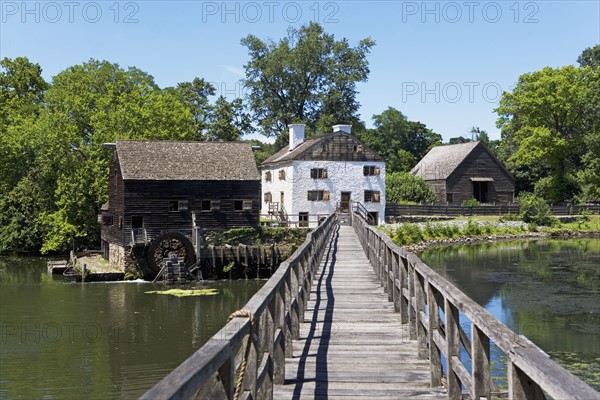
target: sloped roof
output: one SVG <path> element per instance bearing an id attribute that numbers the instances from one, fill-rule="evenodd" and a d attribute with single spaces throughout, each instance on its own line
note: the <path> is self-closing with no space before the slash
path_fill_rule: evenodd
<path id="1" fill-rule="evenodd" d="M 145 141 L 124 140 L 116 142 L 116 152 L 119 159 L 123 179 L 128 180 L 252 180 L 260 179 L 250 144 L 237 142 Z"/>
<path id="2" fill-rule="evenodd" d="M 447 145 L 437 146 L 431 149 L 410 172 L 414 175 L 420 176 L 425 180 L 446 180 L 463 161 L 480 143 L 478 140 L 474 142 L 470 142 L 452 145 Z"/>
<path id="3" fill-rule="evenodd" d="M 296 160 L 311 159 L 310 154 L 315 147 L 319 149 L 325 144 L 336 138 L 345 137 L 349 140 L 361 145 L 364 146 L 363 154 L 369 154 L 373 160 L 378 161 L 384 161 L 383 158 L 373 151 L 365 146 L 355 135 L 343 132 L 332 132 L 308 139 L 303 142 L 290 151 L 288 146 L 286 146 L 264 161 L 261 165 L 273 164 Z"/>

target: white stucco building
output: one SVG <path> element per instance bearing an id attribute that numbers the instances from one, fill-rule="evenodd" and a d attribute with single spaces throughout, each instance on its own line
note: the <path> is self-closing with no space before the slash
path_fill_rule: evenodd
<path id="1" fill-rule="evenodd" d="M 307 226 L 316 226 L 320 219 L 336 211 L 347 212 L 357 203 L 361 203 L 378 223 L 383 223 L 385 216 L 385 162 L 381 156 L 369 149 L 355 136 L 351 134 L 351 125 L 334 125 L 333 132 L 305 140 L 304 135 L 304 124 L 289 125 L 289 146 L 284 148 L 261 164 L 262 194 L 261 214 L 275 216 Z"/>

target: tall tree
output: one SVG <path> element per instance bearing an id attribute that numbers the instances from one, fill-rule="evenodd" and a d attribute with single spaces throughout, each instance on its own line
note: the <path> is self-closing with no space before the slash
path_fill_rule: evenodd
<path id="1" fill-rule="evenodd" d="M 588 66 L 594 68 L 600 67 L 600 44 L 585 49 L 578 58 L 577 61 L 580 66 L 584 67 Z"/>
<path id="2" fill-rule="evenodd" d="M 250 59 L 245 66 L 246 74 L 245 84 L 250 107 L 262 133 L 269 137 L 277 137 L 286 131 L 286 125 L 293 123 L 306 123 L 308 133 L 328 128 L 334 123 L 349 123 L 361 127 L 358 111 L 360 105 L 356 99 L 356 84 L 367 80 L 369 72 L 369 65 L 366 57 L 375 43 L 369 38 L 361 40 L 356 47 L 351 47 L 346 39 L 336 40 L 334 35 L 325 33 L 322 27 L 316 23 L 311 23 L 298 29 L 290 28 L 286 37 L 277 42 L 270 40 L 264 41 L 253 35 L 249 35 L 242 39 L 241 43 L 248 48 Z"/>
<path id="3" fill-rule="evenodd" d="M 369 147 L 380 154 L 386 160 L 388 172 L 407 172 L 433 147 L 441 143 L 441 136 L 429 129 L 421 122 L 411 121 L 401 112 L 391 106 L 379 115 L 373 115 L 374 129 L 358 133 L 357 136 Z"/>
<path id="4" fill-rule="evenodd" d="M 211 110 L 211 114 L 208 121 L 206 134 L 204 136 L 204 140 L 219 141 L 239 141 L 244 134 L 250 133 L 254 130 L 250 116 L 244 111 L 244 107 L 241 98 L 237 98 L 230 102 L 223 96 L 219 96 Z"/>
<path id="5" fill-rule="evenodd" d="M 203 136 L 208 128 L 209 120 L 213 111 L 209 101 L 209 96 L 214 96 L 216 92 L 215 86 L 201 78 L 195 78 L 190 82 L 181 82 L 176 86 L 175 91 L 181 96 L 188 107 L 192 116 L 194 128 L 197 140 L 202 140 L 207 139 Z"/>
<path id="6" fill-rule="evenodd" d="M 588 67 L 582 68 L 568 66 L 554 69 L 549 67 L 534 72 L 521 75 L 512 93 L 505 92 L 496 111 L 499 115 L 498 125 L 502 130 L 503 140 L 514 145 L 514 153 L 508 158 L 508 162 L 516 166 L 531 166 L 531 172 L 541 167 L 552 172 L 550 176 L 535 176 L 536 190 L 549 201 L 556 202 L 571 199 L 575 196 L 578 189 L 574 185 L 573 172 L 581 168 L 581 158 L 585 151 L 584 137 L 594 130 L 594 119 L 589 117 L 598 115 L 598 105 L 589 102 L 599 87 L 600 69 Z"/>

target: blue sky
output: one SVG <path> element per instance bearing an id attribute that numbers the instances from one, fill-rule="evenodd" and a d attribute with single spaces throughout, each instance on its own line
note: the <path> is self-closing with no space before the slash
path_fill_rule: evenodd
<path id="1" fill-rule="evenodd" d="M 48 80 L 67 67 L 94 58 L 117 63 L 123 67 L 135 66 L 151 74 L 162 88 L 199 77 L 214 83 L 229 99 L 244 94 L 238 79 L 243 77 L 243 66 L 248 60 L 247 49 L 240 44 L 240 39 L 250 33 L 263 38 L 280 39 L 290 25 L 297 27 L 310 21 L 320 22 L 328 32 L 348 39 L 353 45 L 366 36 L 377 42 L 369 57 L 371 74 L 368 82 L 359 84 L 360 115 L 371 127 L 371 117 L 391 106 L 403 112 L 409 119 L 421 121 L 447 139 L 461 135 L 467 136 L 472 125 L 485 129 L 493 139 L 499 137 L 494 110 L 503 90 L 510 90 L 520 74 L 540 69 L 546 66 L 557 67 L 575 63 L 582 49 L 600 43 L 600 1 L 594 1 L 301 1 L 48 1 L 2 1 L 0 5 L 0 57 L 25 56 L 41 65 Z"/>

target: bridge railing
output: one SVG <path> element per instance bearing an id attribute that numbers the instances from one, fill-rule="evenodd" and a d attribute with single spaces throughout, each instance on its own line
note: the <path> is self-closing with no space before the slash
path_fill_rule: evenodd
<path id="1" fill-rule="evenodd" d="M 449 398 L 461 400 L 463 389 L 473 399 L 488 398 L 507 395 L 498 391 L 492 379 L 490 343 L 494 343 L 506 356 L 508 395 L 510 399 L 545 399 L 545 393 L 556 399 L 600 399 L 600 394 L 550 359 L 548 355 L 524 336 L 515 333 L 445 279 L 426 265 L 414 254 L 403 250 L 382 232 L 368 225 L 364 220 L 355 214 L 352 224 L 378 278 L 403 323 L 409 323 L 410 338 L 418 341 L 418 358 L 429 359 L 431 370 L 431 386 L 440 386 L 444 383 L 448 390 Z M 463 349 L 470 361 L 470 366 L 463 363 L 460 356 Z M 470 326 L 470 336 L 465 331 L 462 326 Z M 445 369 L 441 360 L 445 359 Z"/>
<path id="2" fill-rule="evenodd" d="M 317 271 L 329 237 L 335 224 L 335 215 L 330 215 L 322 224 L 308 234 L 304 243 L 295 251 L 293 255 L 281 264 L 273 275 L 249 301 L 244 308 L 252 313 L 255 321 L 248 355 L 246 372 L 242 384 L 244 389 L 239 399 L 272 399 L 273 384 L 283 384 L 285 375 L 285 357 L 292 357 L 292 340 L 299 338 L 301 321 L 303 322 L 305 305 L 308 299 L 313 276 Z M 248 344 L 245 339 L 251 331 L 250 319 L 240 317 L 231 320 L 202 347 L 142 396 L 142 399 L 187 399 L 192 398 L 233 399 L 236 381 L 240 378 L 235 373 Z"/>

